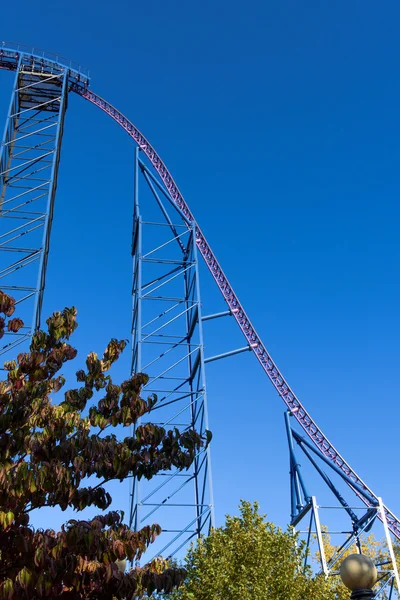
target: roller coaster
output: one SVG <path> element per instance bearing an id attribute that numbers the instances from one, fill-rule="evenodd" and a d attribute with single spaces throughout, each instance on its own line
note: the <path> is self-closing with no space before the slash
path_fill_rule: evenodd
<path id="1" fill-rule="evenodd" d="M 308 494 L 296 455 L 298 449 L 302 450 L 351 520 L 351 531 L 334 560 L 322 556 L 322 571 L 329 573 L 347 548 L 379 518 L 382 522 L 394 564 L 381 587 L 387 591 L 400 586 L 390 536 L 400 539 L 400 521 L 357 474 L 324 434 L 283 376 L 254 327 L 169 171 L 158 153 L 132 122 L 112 105 L 90 89 L 89 72 L 61 57 L 16 44 L 3 43 L 0 49 L 0 68 L 14 73 L 14 84 L 0 152 L 0 192 L 1 212 L 0 249 L 0 287 L 15 296 L 26 325 L 21 331 L 7 334 L 0 352 L 4 356 L 29 340 L 33 332 L 40 326 L 63 133 L 69 93 L 74 93 L 103 111 L 131 137 L 135 144 L 134 173 L 135 177 L 132 243 L 132 371 L 152 373 L 146 391 L 157 394 L 160 423 L 195 428 L 201 432 L 208 428 L 205 369 L 208 362 L 247 351 L 253 354 L 286 407 L 286 428 L 290 455 L 291 521 L 295 528 L 308 513 L 320 543 L 322 534 L 315 497 Z M 210 448 L 197 456 L 189 473 L 164 473 L 153 484 L 133 481 L 131 493 L 130 525 L 137 530 L 152 517 L 169 507 L 170 511 L 161 524 L 169 537 L 160 553 L 174 554 L 195 537 L 207 532 L 214 523 Z M 203 325 L 206 320 L 229 317 L 235 321 L 244 339 L 243 347 L 212 357 L 205 357 Z M 226 311 L 208 315 L 202 315 L 198 262 L 199 256 L 203 259 L 226 304 Z M 361 516 L 356 515 L 350 504 L 323 469 L 328 467 L 366 507 Z M 141 200 L 151 197 L 162 220 L 144 218 L 146 204 Z"/>

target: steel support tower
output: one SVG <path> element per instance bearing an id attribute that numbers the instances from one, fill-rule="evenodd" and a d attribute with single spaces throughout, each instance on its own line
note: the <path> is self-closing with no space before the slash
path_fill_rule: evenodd
<path id="1" fill-rule="evenodd" d="M 182 431 L 195 428 L 203 436 L 208 428 L 207 403 L 198 258 L 195 228 L 178 209 L 162 183 L 140 156 L 140 146 L 135 149 L 134 224 L 132 243 L 133 265 L 132 354 L 132 373 L 148 373 L 150 378 L 142 393 L 158 396 L 157 404 L 146 420 L 170 429 L 176 427 Z M 206 534 L 214 524 L 211 473 L 210 452 L 209 447 L 198 454 L 189 470 L 184 472 L 177 471 L 157 475 L 149 482 L 133 480 L 129 525 L 136 530 L 155 521 L 164 524 L 159 553 L 175 554 L 194 537 Z"/>
<path id="2" fill-rule="evenodd" d="M 45 282 L 61 147 L 68 92 L 68 76 L 66 68 L 56 65 L 49 66 L 21 53 L 18 62 L 13 90 L 0 152 L 0 288 L 14 296 L 18 304 L 18 315 L 25 321 L 25 327 L 17 333 L 7 332 L 0 346 L 0 355 L 13 349 L 30 337 L 35 329 L 39 327 Z"/>
<path id="3" fill-rule="evenodd" d="M 386 545 L 387 558 L 376 565 L 378 570 L 378 584 L 375 598 L 391 600 L 400 589 L 400 577 L 384 505 L 381 498 L 377 497 L 354 482 L 340 469 L 329 461 L 319 449 L 297 431 L 292 422 L 292 415 L 290 411 L 284 413 L 289 453 L 290 475 L 291 524 L 293 528 L 305 542 L 307 551 L 304 561 L 304 569 L 311 560 L 311 556 L 318 557 L 317 573 L 326 577 L 339 575 L 340 563 L 346 552 L 362 553 L 362 539 L 374 528 L 378 540 Z M 317 500 L 316 494 L 311 496 L 305 474 L 304 459 L 309 472 L 319 477 L 323 483 L 324 499 L 321 506 Z"/>
<path id="4" fill-rule="evenodd" d="M 390 536 L 400 539 L 400 520 L 365 483 L 324 434 L 283 376 L 254 327 L 168 169 L 154 148 L 130 120 L 108 102 L 90 90 L 88 74 L 76 65 L 57 56 L 18 45 L 4 44 L 0 47 L 0 68 L 16 73 L 0 154 L 0 287 L 16 297 L 26 327 L 16 334 L 8 333 L 0 348 L 3 358 L 13 358 L 16 346 L 25 344 L 40 323 L 63 129 L 68 93 L 74 92 L 105 112 L 132 138 L 136 145 L 134 168 L 135 180 L 133 237 L 132 371 L 147 371 L 151 377 L 144 393 L 157 394 L 158 402 L 150 417 L 166 427 L 194 428 L 203 433 L 207 427 L 207 402 L 205 368 L 207 362 L 245 351 L 252 352 L 286 407 L 286 430 L 290 454 L 291 522 L 298 529 L 304 518 L 312 518 L 305 530 L 309 538 L 315 533 L 321 556 L 321 571 L 326 575 L 334 573 L 337 563 L 346 548 L 359 543 L 360 535 L 380 519 L 391 557 L 379 594 L 392 593 L 400 584 Z M 213 506 L 210 455 L 208 450 L 199 454 L 189 472 L 167 472 L 147 483 L 133 481 L 129 521 L 136 530 L 155 518 L 166 532 L 155 552 L 171 556 L 193 538 L 207 532 L 213 521 Z M 298 460 L 299 451 L 323 482 L 351 524 L 341 532 L 347 537 L 334 557 L 324 557 L 322 539 L 323 533 L 316 496 L 309 493 Z M 204 357 L 202 324 L 205 320 L 228 315 L 235 321 L 245 340 L 244 347 L 212 357 Z M 226 303 L 226 311 L 212 315 L 202 316 L 198 260 L 201 256 Z M 356 508 L 346 494 L 352 495 L 359 504 Z"/>

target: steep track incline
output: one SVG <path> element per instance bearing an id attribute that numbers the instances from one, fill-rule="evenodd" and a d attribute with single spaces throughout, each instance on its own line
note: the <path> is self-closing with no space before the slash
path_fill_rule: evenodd
<path id="1" fill-rule="evenodd" d="M 87 75 L 68 63 L 51 60 L 48 55 L 44 56 L 30 53 L 32 65 L 42 64 L 51 69 L 51 64 L 67 68 L 70 74 L 71 90 L 75 92 L 102 110 L 119 124 L 135 141 L 149 160 L 160 177 L 166 189 L 186 222 L 196 225 L 196 241 L 198 249 L 202 256 L 243 334 L 262 367 L 282 399 L 302 428 L 318 449 L 351 480 L 350 486 L 367 506 L 378 506 L 378 498 L 356 473 L 335 448 L 317 425 L 293 391 L 276 365 L 256 331 L 195 220 L 193 215 L 166 166 L 153 147 L 131 121 L 109 103 L 88 88 L 89 80 Z M 18 67 L 20 54 L 30 54 L 25 50 L 3 47 L 0 51 L 0 68 L 15 71 Z M 385 511 L 389 529 L 400 540 L 400 520 L 385 506 Z"/>

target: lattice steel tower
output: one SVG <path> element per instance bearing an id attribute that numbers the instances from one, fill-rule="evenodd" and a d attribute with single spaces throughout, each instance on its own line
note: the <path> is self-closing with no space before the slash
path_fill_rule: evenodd
<path id="1" fill-rule="evenodd" d="M 354 471 L 320 429 L 280 372 L 246 313 L 167 168 L 156 151 L 136 127 L 123 114 L 89 89 L 89 75 L 78 66 L 56 56 L 23 47 L 3 44 L 0 50 L 0 68 L 16 73 L 0 154 L 0 288 L 15 296 L 26 327 L 16 334 L 8 333 L 0 347 L 4 359 L 19 345 L 26 344 L 40 323 L 65 113 L 69 92 L 75 92 L 108 114 L 135 142 L 134 174 L 135 178 L 132 247 L 133 264 L 132 309 L 132 371 L 148 371 L 151 377 L 144 393 L 157 393 L 159 401 L 150 418 L 167 427 L 194 428 L 203 433 L 207 427 L 207 401 L 205 368 L 206 362 L 247 351 L 252 352 L 286 406 L 285 419 L 290 458 L 291 522 L 297 528 L 305 517 L 312 517 L 306 531 L 309 540 L 314 529 L 321 556 L 321 571 L 328 575 L 333 573 L 343 552 L 378 520 L 382 522 L 390 556 L 390 565 L 383 574 L 379 593 L 393 595 L 395 588 L 400 589 L 399 575 L 394 558 L 391 535 L 400 540 L 400 521 Z M 208 450 L 199 454 L 189 472 L 165 472 L 146 484 L 133 482 L 129 522 L 137 529 L 154 519 L 159 521 L 165 532 L 155 550 L 168 556 L 176 553 L 190 540 L 207 531 L 213 523 L 213 505 L 210 454 Z M 308 492 L 298 458 L 299 449 L 323 482 L 350 523 L 345 540 L 334 557 L 325 557 L 323 549 L 323 536 L 316 497 Z M 206 320 L 224 316 L 236 322 L 245 340 L 244 347 L 212 357 L 204 357 L 202 324 Z M 226 303 L 226 311 L 210 315 L 202 315 L 198 261 L 201 255 Z M 354 496 L 362 506 L 352 507 Z"/>
<path id="2" fill-rule="evenodd" d="M 22 53 L 18 58 L 17 71 L 0 154 L 0 185 L 1 219 L 0 250 L 0 280 L 2 289 L 12 294 L 18 302 L 18 312 L 27 325 L 17 333 L 7 333 L 0 348 L 1 355 L 28 339 L 39 325 L 43 298 L 60 154 L 68 92 L 68 78 L 67 69 L 58 65 L 41 64 Z"/>
<path id="3" fill-rule="evenodd" d="M 133 337 L 132 372 L 143 372 L 151 375 L 144 392 L 157 395 L 158 402 L 148 419 L 166 428 L 195 429 L 204 435 L 208 425 L 206 384 L 198 262 L 195 227 L 176 206 L 160 180 L 143 161 L 138 147 L 135 152 L 135 179 L 134 224 L 132 250 L 134 262 L 133 281 L 132 333 Z M 212 493 L 210 453 L 209 448 L 197 456 L 188 472 L 163 473 L 155 476 L 150 482 L 133 481 L 130 524 L 135 530 L 156 520 L 164 523 L 164 543 L 159 553 L 175 553 L 194 537 L 206 533 L 214 523 Z M 146 210 L 152 200 L 158 210 Z M 142 209 L 150 215 L 143 219 Z"/>

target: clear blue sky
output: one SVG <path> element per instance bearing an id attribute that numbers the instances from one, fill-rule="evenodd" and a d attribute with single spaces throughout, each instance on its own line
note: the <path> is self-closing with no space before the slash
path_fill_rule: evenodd
<path id="1" fill-rule="evenodd" d="M 73 0 L 64 3 L 22 0 L 2 10 L 1 39 L 24 42 L 58 52 L 91 68 L 92 88 L 126 113 L 156 147 L 172 172 L 197 219 L 271 353 L 306 407 L 347 460 L 394 512 L 400 513 L 398 473 L 398 378 L 400 321 L 399 242 L 400 87 L 398 29 L 400 6 L 392 0 L 380 4 L 367 0 L 326 2 L 205 0 L 199 4 L 182 0 L 144 2 Z M 73 303 L 78 306 L 81 326 L 77 338 L 82 360 L 86 350 L 101 351 L 108 337 L 129 335 L 130 277 L 129 235 L 132 186 L 132 145 L 113 122 L 80 98 L 70 98 L 60 175 L 46 311 Z M 211 365 L 208 375 L 210 424 L 214 437 L 212 453 L 218 524 L 226 512 L 235 512 L 240 499 L 258 500 L 271 519 L 284 526 L 289 516 L 288 467 L 282 404 L 251 354 Z M 0 73 L 0 113 L 4 119 L 13 78 L 9 73 Z M 208 279 L 203 285 L 203 300 L 211 305 L 216 292 Z M 226 334 L 223 351 L 243 344 L 234 332 Z M 214 331 L 209 338 L 209 350 L 221 336 Z M 118 501 L 127 507 L 127 493 L 120 489 Z M 319 483 L 308 486 L 318 495 Z"/>

